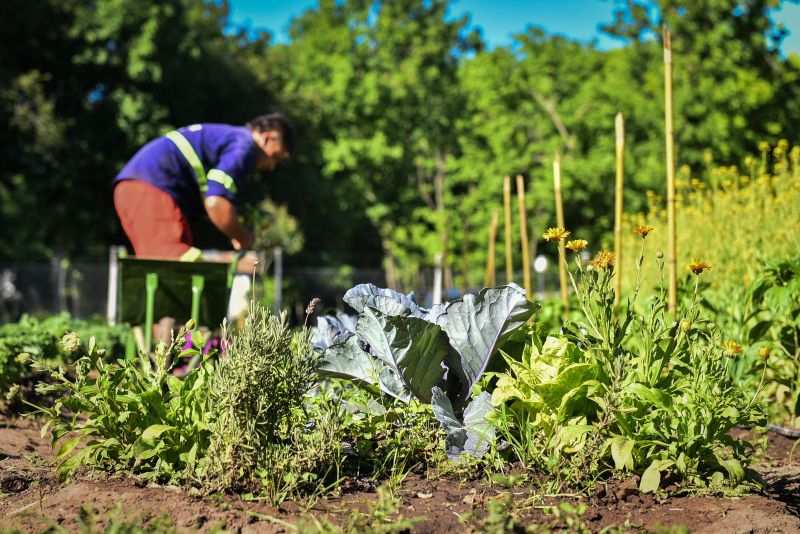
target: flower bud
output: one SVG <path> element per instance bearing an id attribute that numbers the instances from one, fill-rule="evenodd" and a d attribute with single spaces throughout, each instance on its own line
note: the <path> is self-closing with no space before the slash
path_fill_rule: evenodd
<path id="1" fill-rule="evenodd" d="M 15 384 L 7 391 L 5 397 L 6 401 L 10 402 L 18 395 L 20 390 L 20 386 L 17 384 Z"/>
<path id="2" fill-rule="evenodd" d="M 78 335 L 74 332 L 69 332 L 63 336 L 61 340 L 61 344 L 62 348 L 66 354 L 73 354 L 79 351 L 81 347 L 81 341 Z"/>

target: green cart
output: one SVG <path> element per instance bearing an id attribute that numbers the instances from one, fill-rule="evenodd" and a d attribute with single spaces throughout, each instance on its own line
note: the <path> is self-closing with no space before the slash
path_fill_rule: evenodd
<path id="1" fill-rule="evenodd" d="M 118 273 L 116 322 L 144 326 L 144 350 L 149 351 L 151 347 L 154 321 L 162 317 L 173 317 L 178 325 L 192 319 L 197 326 L 203 325 L 213 329 L 217 328 L 226 317 L 232 284 L 238 260 L 238 255 L 229 263 L 202 261 L 194 262 L 142 259 L 131 257 L 118 257 Z"/>

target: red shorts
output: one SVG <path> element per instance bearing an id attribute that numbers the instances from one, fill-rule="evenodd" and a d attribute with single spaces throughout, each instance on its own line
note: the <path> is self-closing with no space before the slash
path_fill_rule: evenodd
<path id="1" fill-rule="evenodd" d="M 192 235 L 186 218 L 174 200 L 169 194 L 146 182 L 139 180 L 130 179 L 118 182 L 114 189 L 114 205 L 124 230 L 133 246 L 136 257 L 154 259 L 184 259 L 193 260 L 199 258 L 199 251 L 192 246 Z"/>

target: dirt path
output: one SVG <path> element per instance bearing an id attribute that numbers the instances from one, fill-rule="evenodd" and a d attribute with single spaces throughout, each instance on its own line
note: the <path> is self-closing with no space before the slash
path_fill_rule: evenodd
<path id="1" fill-rule="evenodd" d="M 147 486 L 132 478 L 86 474 L 67 484 L 58 483 L 52 465 L 52 453 L 48 440 L 41 438 L 37 422 L 26 419 L 9 419 L 0 428 L 0 528 L 17 528 L 26 532 L 38 532 L 50 526 L 60 525 L 69 530 L 76 530 L 81 506 L 96 512 L 100 525 L 111 512 L 146 523 L 166 513 L 181 531 L 210 531 L 220 527 L 236 532 L 290 532 L 283 522 L 294 523 L 311 515 L 344 524 L 355 510 L 365 511 L 377 497 L 374 488 L 355 485 L 341 497 L 319 500 L 308 512 L 292 501 L 277 509 L 258 502 L 245 502 L 236 497 L 202 498 L 177 488 Z M 678 497 L 659 502 L 652 497 L 638 494 L 632 481 L 610 487 L 586 502 L 588 509 L 581 519 L 595 531 L 611 525 L 623 525 L 650 530 L 669 525 L 683 525 L 696 533 L 800 532 L 800 462 L 788 458 L 794 440 L 770 435 L 767 455 L 759 463 L 757 471 L 765 481 L 765 490 L 760 494 L 737 498 L 701 497 Z M 477 482 L 464 483 L 447 479 L 427 480 L 411 474 L 399 489 L 399 512 L 405 518 L 416 518 L 413 532 L 462 532 L 478 528 L 486 520 L 488 503 L 511 492 L 515 497 L 514 512 L 526 522 L 546 523 L 553 520 L 538 507 L 518 508 L 527 496 L 525 490 L 510 490 Z"/>

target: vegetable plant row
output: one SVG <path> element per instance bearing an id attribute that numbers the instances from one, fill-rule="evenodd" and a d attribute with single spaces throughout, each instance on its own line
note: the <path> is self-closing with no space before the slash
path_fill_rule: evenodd
<path id="1" fill-rule="evenodd" d="M 659 286 L 646 299 L 638 286 L 620 306 L 614 305 L 614 255 L 601 251 L 590 263 L 580 259 L 585 240 L 565 243 L 575 256 L 570 272 L 572 311 L 565 322 L 551 303 L 532 303 L 518 285 L 497 286 L 426 310 L 409 295 L 364 284 L 350 289 L 343 299 L 357 315 L 318 316 L 315 327 L 295 329 L 254 302 L 243 325 L 237 328 L 223 327 L 223 351 L 203 355 L 201 365 L 180 379 L 173 371 L 181 360 L 199 355 L 207 339 L 190 324 L 153 353 L 129 360 L 116 358 L 98 342 L 68 333 L 57 350 L 72 355 L 54 364 L 47 354 L 24 351 L 14 364 L 42 377 L 36 401 L 27 400 L 52 434 L 62 477 L 72 476 L 80 465 L 107 471 L 126 471 L 155 482 L 185 485 L 203 493 L 232 491 L 278 503 L 289 498 L 309 499 L 337 491 L 351 478 L 394 479 L 409 470 L 469 477 L 519 473 L 549 491 L 590 491 L 598 481 L 637 475 L 641 492 L 690 491 L 737 493 L 759 485 L 747 476 L 755 446 L 738 429 L 755 430 L 796 416 L 797 290 L 800 271 L 797 260 L 768 265 L 749 296 L 748 315 L 737 323 L 750 339 L 746 348 L 731 339 L 732 320 L 713 310 L 704 293 L 705 262 L 694 262 L 683 287 L 677 314 L 668 313 L 665 290 Z M 558 243 L 569 235 L 565 229 L 550 229 L 545 238 Z M 639 269 L 645 262 L 648 233 L 642 227 Z M 185 347 L 187 332 L 194 343 Z"/>

